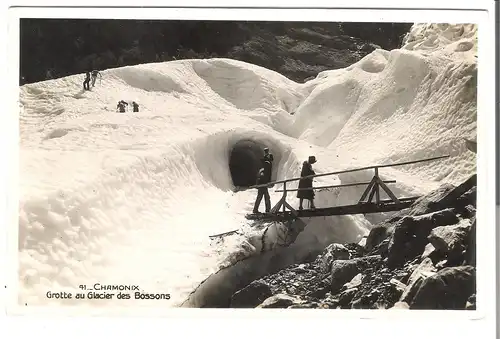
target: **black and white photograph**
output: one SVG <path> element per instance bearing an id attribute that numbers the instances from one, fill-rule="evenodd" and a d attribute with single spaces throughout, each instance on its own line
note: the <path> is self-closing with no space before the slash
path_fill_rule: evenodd
<path id="1" fill-rule="evenodd" d="M 148 308 L 383 310 L 454 310 L 473 313 L 478 308 L 476 228 L 493 227 L 483 218 L 476 219 L 478 183 L 478 156 L 482 148 L 478 128 L 478 70 L 482 62 L 478 51 L 481 22 L 381 20 L 289 20 L 276 16 L 274 20 L 89 18 L 19 17 L 19 180 L 17 229 L 17 303 L 21 310 L 39 307 Z"/>

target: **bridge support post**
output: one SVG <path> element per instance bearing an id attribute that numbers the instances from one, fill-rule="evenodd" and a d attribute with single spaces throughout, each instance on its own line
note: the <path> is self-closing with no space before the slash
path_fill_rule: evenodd
<path id="1" fill-rule="evenodd" d="M 286 211 L 286 207 L 287 208 L 291 211 L 292 215 L 297 216 L 297 212 L 286 200 L 287 195 L 286 182 L 284 182 L 283 185 L 283 194 L 281 198 L 276 205 L 272 208 L 270 212 L 274 214 L 278 213 L 281 208 L 282 208 L 283 215 Z"/>
<path id="2" fill-rule="evenodd" d="M 374 176 L 358 202 L 358 204 L 364 203 L 365 198 L 368 196 L 366 203 L 371 203 L 375 196 L 375 201 L 376 205 L 380 205 L 380 188 L 382 188 L 391 199 L 395 203 L 400 203 L 400 201 L 388 187 L 379 177 L 378 167 L 374 167 L 375 172 Z"/>

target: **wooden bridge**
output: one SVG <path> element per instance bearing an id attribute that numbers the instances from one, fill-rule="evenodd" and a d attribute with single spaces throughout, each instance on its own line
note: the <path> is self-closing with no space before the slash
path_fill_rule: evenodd
<path id="1" fill-rule="evenodd" d="M 271 185 L 282 184 L 283 188 L 275 191 L 284 193 L 281 198 L 269 213 L 264 213 L 248 214 L 246 218 L 252 220 L 279 221 L 287 221 L 303 217 L 311 217 L 341 215 L 362 214 L 377 213 L 402 210 L 411 206 L 420 196 L 401 198 L 397 198 L 387 185 L 395 183 L 395 180 L 385 181 L 381 180 L 379 176 L 379 168 L 393 167 L 448 158 L 449 155 L 435 157 L 412 161 L 397 163 L 371 166 L 339 171 L 319 174 L 271 182 L 267 184 L 250 186 L 249 189 L 257 189 L 261 187 L 268 187 Z M 303 178 L 312 178 L 366 170 L 374 169 L 374 176 L 370 182 L 361 182 L 327 186 L 313 187 L 314 190 L 368 185 L 357 203 L 358 204 L 299 210 L 295 210 L 287 201 L 287 193 L 302 190 L 309 190 L 310 188 L 301 189 L 297 188 L 291 189 L 287 189 L 287 183 L 299 180 Z M 385 200 L 380 200 L 380 188 L 386 193 L 389 199 Z"/>

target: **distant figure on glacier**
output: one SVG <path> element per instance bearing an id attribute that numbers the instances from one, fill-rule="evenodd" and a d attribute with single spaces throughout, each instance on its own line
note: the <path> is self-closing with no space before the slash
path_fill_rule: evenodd
<path id="1" fill-rule="evenodd" d="M 312 188 L 313 186 L 313 178 L 301 178 L 298 187 L 300 190 L 297 191 L 297 198 L 300 198 L 299 210 L 303 210 L 303 200 L 306 199 L 310 201 L 310 208 L 315 210 L 314 199 L 315 194 Z M 316 163 L 316 159 L 315 156 L 309 156 L 308 161 L 304 161 L 301 172 L 301 177 L 307 177 L 305 176 L 315 175 L 315 171 L 312 168 L 312 164 Z"/>
<path id="2" fill-rule="evenodd" d="M 133 112 L 139 112 L 139 107 L 138 102 L 137 104 L 134 100 L 132 103 L 133 108 Z"/>
<path id="3" fill-rule="evenodd" d="M 101 76 L 100 77 L 102 80 L 102 75 L 99 71 L 95 70 L 94 69 L 91 73 L 92 80 L 91 83 L 92 87 L 95 87 L 95 83 L 97 78 L 97 76 Z"/>
<path id="4" fill-rule="evenodd" d="M 122 100 L 120 100 L 117 105 L 117 109 L 118 109 L 120 113 L 125 113 L 126 111 L 126 109 L 128 105 L 128 103 Z"/>
<path id="5" fill-rule="evenodd" d="M 254 215 L 255 214 L 260 212 L 258 210 L 263 197 L 264 197 L 265 201 L 265 209 L 266 213 L 270 212 L 271 207 L 270 196 L 267 187 L 258 187 L 258 193 L 253 210 Z M 263 161 L 263 167 L 258 171 L 257 185 L 266 184 L 271 181 L 271 170 L 272 166 L 269 161 Z"/>
<path id="6" fill-rule="evenodd" d="M 264 154 L 263 161 L 269 161 L 272 165 L 272 163 L 274 159 L 273 155 L 270 153 L 269 152 L 269 148 L 265 147 L 267 148 L 264 148 Z"/>
<path id="7" fill-rule="evenodd" d="M 91 77 L 90 72 L 91 71 L 87 71 L 86 74 L 83 84 L 84 90 L 90 90 L 89 84 L 90 82 Z"/>

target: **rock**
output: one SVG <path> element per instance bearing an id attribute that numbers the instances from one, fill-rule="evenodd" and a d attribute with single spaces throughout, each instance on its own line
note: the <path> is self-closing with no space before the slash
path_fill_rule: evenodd
<path id="1" fill-rule="evenodd" d="M 457 201 L 462 195 L 470 190 L 475 186 L 477 186 L 477 175 L 475 174 L 457 187 L 448 184 L 443 185 L 436 190 L 419 199 L 413 204 L 408 213 L 409 216 L 415 216 L 429 213 L 448 208 L 457 206 Z"/>
<path id="2" fill-rule="evenodd" d="M 337 260 L 332 263 L 331 272 L 331 292 L 336 293 L 340 290 L 345 283 L 351 280 L 354 276 L 358 274 L 360 270 L 357 264 L 357 260 L 353 259 L 354 260 Z"/>
<path id="3" fill-rule="evenodd" d="M 409 278 L 411 274 L 411 272 L 408 272 L 404 270 L 399 272 L 394 275 L 394 278 L 400 281 L 405 284 L 407 283 Z"/>
<path id="4" fill-rule="evenodd" d="M 400 266 L 410 259 L 422 254 L 428 241 L 427 237 L 433 229 L 441 225 L 448 225 L 458 222 L 458 218 L 451 208 L 444 210 L 414 217 L 405 217 L 396 224 L 391 238 L 389 243 L 387 257 L 387 263 L 388 267 L 393 268 Z"/>
<path id="5" fill-rule="evenodd" d="M 432 260 L 429 258 L 425 258 L 422 262 L 413 272 L 410 276 L 406 288 L 401 296 L 400 301 L 405 301 L 403 302 L 411 303 L 419 288 L 423 280 L 435 274 L 437 270 L 434 266 Z"/>
<path id="6" fill-rule="evenodd" d="M 465 252 L 467 248 L 467 243 L 469 239 L 469 235 L 471 228 L 471 223 L 467 221 L 451 226 L 440 226 L 433 229 L 428 237 L 429 240 L 434 247 L 441 252 L 445 253 L 449 262 L 460 264 L 463 260 Z"/>
<path id="7" fill-rule="evenodd" d="M 336 260 L 332 262 L 331 269 L 331 293 L 335 294 L 339 292 L 343 285 L 351 280 L 355 276 L 370 265 L 373 265 L 381 261 L 381 256 L 367 256 L 369 257 L 358 258 L 346 260 Z"/>
<path id="8" fill-rule="evenodd" d="M 467 205 L 462 211 L 461 209 L 460 217 L 464 219 L 469 219 L 474 218 L 476 214 L 476 210 L 474 206 L 470 205 Z"/>
<path id="9" fill-rule="evenodd" d="M 300 304 L 302 303 L 300 299 L 284 294 L 278 294 L 268 298 L 262 302 L 259 306 L 258 304 L 257 308 L 287 308 L 292 305 L 295 304 Z"/>
<path id="10" fill-rule="evenodd" d="M 298 267 L 292 269 L 294 273 L 302 274 L 307 272 L 307 269 L 304 268 L 303 265 L 299 265 Z"/>
<path id="11" fill-rule="evenodd" d="M 457 200 L 457 207 L 466 207 L 469 205 L 476 206 L 477 197 L 476 192 L 476 186 L 474 186 L 466 192 L 460 196 Z"/>
<path id="12" fill-rule="evenodd" d="M 253 308 L 260 304 L 265 300 L 271 296 L 272 296 L 272 292 L 270 286 L 261 280 L 253 281 L 253 282 L 244 288 L 233 294 L 230 304 L 232 308 Z"/>
<path id="13" fill-rule="evenodd" d="M 367 238 L 365 235 L 358 243 L 358 245 L 363 247 L 364 249 L 366 245 L 366 243 Z"/>
<path id="14" fill-rule="evenodd" d="M 406 290 L 407 286 L 403 283 L 396 279 L 393 278 L 390 280 L 390 284 L 396 288 L 396 290 L 397 290 L 401 292 L 401 294 Z"/>
<path id="15" fill-rule="evenodd" d="M 449 261 L 445 259 L 440 261 L 434 266 L 438 269 L 439 270 L 447 266 L 448 262 Z"/>
<path id="16" fill-rule="evenodd" d="M 340 294 L 339 299 L 339 304 L 341 308 L 348 308 L 351 302 L 356 294 L 358 290 L 358 288 L 352 288 L 347 290 L 346 290 Z"/>
<path id="17" fill-rule="evenodd" d="M 380 297 L 381 293 L 379 290 L 375 289 L 373 290 L 372 290 L 368 293 L 362 294 L 356 299 L 351 303 L 351 308 L 356 309 L 369 309 L 380 308 L 374 305 L 378 299 Z M 360 294 L 359 290 L 358 293 L 354 296 L 356 297 Z"/>
<path id="18" fill-rule="evenodd" d="M 391 309 L 408 309 L 410 308 L 408 304 L 409 303 L 399 301 L 398 303 L 397 301 Z"/>
<path id="19" fill-rule="evenodd" d="M 323 284 L 320 286 L 318 286 L 315 290 L 311 292 L 306 294 L 307 296 L 315 298 L 321 298 L 325 296 L 330 290 L 330 285 L 329 283 L 327 284 Z"/>
<path id="20" fill-rule="evenodd" d="M 464 255 L 464 265 L 471 265 L 475 267 L 476 265 L 476 220 L 473 220 L 471 228 L 468 237 L 467 242 L 466 240 L 467 247 L 466 251 Z"/>
<path id="21" fill-rule="evenodd" d="M 436 274 L 423 280 L 415 296 L 410 304 L 410 309 L 437 309 L 450 310 L 465 309 L 467 301 L 471 295 L 475 293 L 475 268 L 472 266 L 461 266 L 457 267 L 452 267 L 444 268 Z"/>
<path id="22" fill-rule="evenodd" d="M 446 225 L 451 225 L 455 224 L 459 222 L 456 211 L 452 208 L 445 209 L 414 217 L 416 221 L 422 222 L 431 223 L 434 227 Z"/>
<path id="23" fill-rule="evenodd" d="M 364 275 L 360 273 L 359 273 L 349 282 L 343 285 L 343 289 L 350 289 L 356 287 L 358 287 L 362 282 L 363 277 L 364 279 Z"/>
<path id="24" fill-rule="evenodd" d="M 466 305 L 466 310 L 475 310 L 476 308 L 476 295 L 474 292 L 468 299 Z"/>
<path id="25" fill-rule="evenodd" d="M 323 252 L 320 257 L 320 267 L 323 272 L 329 272 L 331 269 L 331 265 L 333 261 L 338 260 L 344 260 L 350 258 L 350 254 L 348 249 L 344 245 L 333 243 L 328 246 Z"/>
<path id="26" fill-rule="evenodd" d="M 318 304 L 318 308 L 325 309 L 335 309 L 339 306 L 338 299 L 335 299 L 330 302 L 331 301 L 325 301 L 321 302 Z"/>
<path id="27" fill-rule="evenodd" d="M 356 243 L 347 243 L 349 244 L 345 244 L 345 246 L 349 252 L 350 257 L 348 258 L 351 259 L 361 257 L 365 255 L 366 253 L 365 248 L 362 246 Z"/>
<path id="28" fill-rule="evenodd" d="M 381 255 L 386 258 L 390 241 L 390 238 L 386 238 L 388 239 L 385 239 L 379 244 L 372 249 L 369 253 L 371 255 Z"/>
<path id="29" fill-rule="evenodd" d="M 319 308 L 319 304 L 316 302 L 305 302 L 307 303 L 297 304 L 293 304 L 290 306 L 286 308 L 290 309 L 302 309 L 315 308 Z"/>
<path id="30" fill-rule="evenodd" d="M 377 246 L 390 236 L 392 232 L 392 228 L 388 227 L 391 225 L 384 223 L 383 224 L 377 225 L 372 228 L 366 240 L 365 248 L 367 252 L 371 251 Z"/>
<path id="31" fill-rule="evenodd" d="M 424 249 L 424 250 L 422 254 L 421 259 L 424 259 L 430 257 L 431 254 L 436 250 L 434 246 L 430 243 L 428 243 Z"/>

